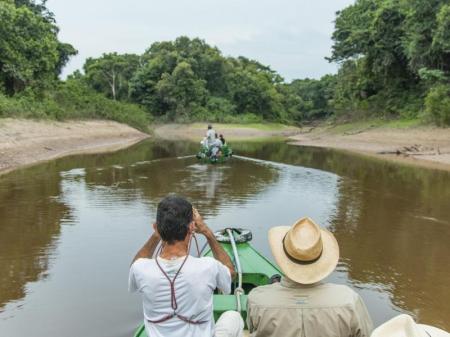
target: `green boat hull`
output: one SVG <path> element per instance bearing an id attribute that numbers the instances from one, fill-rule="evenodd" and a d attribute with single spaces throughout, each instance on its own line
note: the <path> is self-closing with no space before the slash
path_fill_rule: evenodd
<path id="1" fill-rule="evenodd" d="M 233 153 L 232 149 L 228 145 L 224 145 L 221 149 L 222 155 L 218 157 L 211 157 L 210 154 L 210 150 L 206 147 L 202 147 L 196 156 L 199 161 L 205 164 L 218 164 L 226 162 L 232 158 Z"/>
<path id="2" fill-rule="evenodd" d="M 243 243 L 237 243 L 237 249 L 242 271 L 242 287 L 246 293 L 240 296 L 241 314 L 245 322 L 247 311 L 247 295 L 252 288 L 270 283 L 271 277 L 277 274 L 281 275 L 281 273 L 277 266 L 272 263 L 262 255 L 247 242 Z M 214 319 L 217 320 L 223 312 L 230 310 L 237 310 L 237 297 L 234 295 L 213 294 L 214 312 Z M 147 337 L 144 326 L 142 324 L 137 330 L 134 337 Z M 228 243 L 221 243 L 222 246 L 233 260 L 232 246 Z M 209 250 L 203 256 L 212 256 L 212 252 Z M 234 291 L 236 285 L 235 280 L 232 285 L 232 291 Z"/>

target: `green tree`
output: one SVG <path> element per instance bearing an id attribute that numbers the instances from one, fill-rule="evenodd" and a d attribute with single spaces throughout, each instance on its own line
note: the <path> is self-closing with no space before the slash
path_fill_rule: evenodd
<path id="1" fill-rule="evenodd" d="M 441 7 L 437 16 L 437 25 L 433 35 L 433 40 L 432 44 L 433 50 L 437 51 L 440 56 L 438 62 L 440 70 L 447 71 L 445 72 L 450 73 L 450 4 L 446 4 Z"/>
<path id="2" fill-rule="evenodd" d="M 357 0 L 354 5 L 349 6 L 337 14 L 333 38 L 334 44 L 330 60 L 341 64 L 337 79 L 334 101 L 335 107 L 338 111 L 365 111 L 369 114 L 388 115 L 417 116 L 424 105 L 424 97 L 435 80 L 440 82 L 448 80 L 450 68 L 450 57 L 448 40 L 450 23 L 449 14 L 449 0 Z"/>
<path id="3" fill-rule="evenodd" d="M 283 99 L 280 87 L 282 82 L 282 78 L 268 67 L 257 62 L 240 56 L 238 59 L 229 59 L 231 66 L 226 78 L 228 89 L 228 96 L 233 104 L 236 106 L 236 111 L 241 114 L 248 113 L 253 113 L 269 120 L 274 120 L 285 117 L 284 114 Z"/>
<path id="4" fill-rule="evenodd" d="M 108 97 L 114 100 L 128 100 L 129 96 L 129 83 L 139 65 L 140 57 L 134 54 L 128 54 L 120 55 L 116 53 L 108 53 L 99 58 L 88 58 L 85 63 L 84 68 L 88 83 L 96 90 L 103 93 Z"/>
<path id="5" fill-rule="evenodd" d="M 29 86 L 44 87 L 56 79 L 69 57 L 77 52 L 71 45 L 59 43 L 56 35 L 57 28 L 41 16 L 32 11 L 26 6 L 16 7 L 11 1 L 0 1 L 0 54 L 0 84 L 9 95 L 13 95 Z"/>
<path id="6" fill-rule="evenodd" d="M 292 93 L 299 98 L 297 107 L 299 110 L 299 116 L 302 116 L 302 119 L 310 120 L 323 118 L 332 114 L 333 110 L 331 104 L 333 99 L 335 87 L 336 76 L 331 75 L 327 75 L 318 80 L 312 79 L 294 80 L 289 84 L 289 88 Z"/>
<path id="7" fill-rule="evenodd" d="M 450 86 L 441 84 L 432 88 L 428 93 L 425 99 L 425 110 L 428 117 L 434 122 L 439 125 L 450 125 Z"/>
<path id="8" fill-rule="evenodd" d="M 156 91 L 162 102 L 168 106 L 168 116 L 171 120 L 188 115 L 197 107 L 205 104 L 207 95 L 207 91 L 205 87 L 206 82 L 196 77 L 190 64 L 184 61 L 178 64 L 173 71 L 172 74 L 164 73 L 161 79 L 156 86 Z"/>
<path id="9" fill-rule="evenodd" d="M 419 0 L 409 0 L 404 3 L 404 11 L 406 15 L 404 26 L 406 37 L 404 40 L 405 50 L 411 70 L 416 73 L 422 68 L 439 69 L 443 66 L 442 61 L 448 65 L 450 61 L 442 58 L 442 54 L 437 49 L 433 48 L 433 42 L 435 33 L 438 29 L 438 19 L 441 8 L 449 5 L 449 0 L 429 0 L 425 1 Z M 445 13 L 445 8 L 443 12 Z"/>

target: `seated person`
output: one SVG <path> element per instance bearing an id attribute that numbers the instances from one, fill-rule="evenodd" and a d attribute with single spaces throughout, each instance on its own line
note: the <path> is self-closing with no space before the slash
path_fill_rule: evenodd
<path id="1" fill-rule="evenodd" d="M 228 311 L 223 314 L 215 325 L 213 319 L 213 292 L 217 288 L 225 293 L 230 293 L 232 277 L 235 273 L 233 265 L 228 255 L 217 241 L 213 233 L 204 222 L 200 215 L 187 200 L 176 196 L 167 196 L 158 205 L 156 222 L 153 226 L 154 232 L 146 244 L 139 250 L 132 263 L 129 275 L 129 291 L 134 292 L 139 291 L 142 295 L 145 329 L 148 337 L 242 337 L 244 322 L 238 312 Z M 194 257 L 189 255 L 190 242 L 194 231 L 205 236 L 213 253 L 214 258 L 208 257 Z M 156 256 L 152 257 L 156 250 Z M 161 240 L 161 245 L 157 248 Z"/>
<path id="2" fill-rule="evenodd" d="M 219 138 L 222 143 L 222 145 L 226 145 L 226 141 L 222 134 L 220 134 Z"/>
<path id="3" fill-rule="evenodd" d="M 275 227 L 269 230 L 269 244 L 275 260 L 285 275 L 280 282 L 255 288 L 249 293 L 247 305 L 247 322 L 251 337 L 295 337 L 299 336 L 310 337 L 369 337 L 372 330 L 372 322 L 365 305 L 360 296 L 347 286 L 320 282 L 335 269 L 339 259 L 339 246 L 333 234 L 326 230 L 322 229 L 309 218 L 303 218 L 290 227 L 286 226 Z"/>
<path id="4" fill-rule="evenodd" d="M 400 315 L 395 317 L 381 325 L 373 331 L 371 337 L 450 337 L 450 334 L 447 332 L 438 328 L 432 326 L 421 324 L 416 324 L 410 316 L 405 314 Z"/>
<path id="5" fill-rule="evenodd" d="M 220 157 L 221 155 L 221 149 L 223 145 L 220 139 L 219 139 L 217 134 L 215 134 L 215 140 L 212 145 L 211 150 L 211 156 L 214 157 Z"/>

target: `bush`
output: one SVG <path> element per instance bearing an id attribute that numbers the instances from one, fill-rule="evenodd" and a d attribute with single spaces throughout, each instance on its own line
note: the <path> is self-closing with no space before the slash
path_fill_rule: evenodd
<path id="1" fill-rule="evenodd" d="M 450 85 L 446 84 L 440 84 L 430 89 L 425 99 L 425 109 L 426 117 L 430 119 L 434 122 L 439 125 L 450 125 Z"/>
<path id="2" fill-rule="evenodd" d="M 0 116 L 5 117 L 10 117 L 63 120 L 72 119 L 106 119 L 124 123 L 141 130 L 146 131 L 152 117 L 137 105 L 133 104 L 115 101 L 107 98 L 101 94 L 95 92 L 77 79 L 70 79 L 65 82 L 60 84 L 53 92 L 37 95 L 31 91 L 26 91 L 13 97 L 6 97 L 0 93 Z"/>

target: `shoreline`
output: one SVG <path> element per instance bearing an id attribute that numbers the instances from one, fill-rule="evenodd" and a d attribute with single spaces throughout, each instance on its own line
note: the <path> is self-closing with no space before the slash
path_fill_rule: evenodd
<path id="1" fill-rule="evenodd" d="M 223 133 L 226 139 L 233 141 L 254 141 L 268 139 L 287 139 L 291 145 L 330 148 L 398 163 L 450 171 L 450 128 L 441 128 L 429 126 L 417 126 L 402 128 L 383 125 L 374 126 L 366 123 L 360 124 L 322 125 L 315 127 L 306 127 L 300 128 L 278 124 L 226 124 L 214 123 L 213 127 L 219 133 Z M 4 118 L 0 120 L 0 176 L 17 169 L 66 156 L 80 154 L 113 152 L 131 146 L 151 136 L 126 125 L 111 121 L 94 120 L 58 122 L 54 121 L 38 121 L 21 119 Z M 194 123 L 190 124 L 163 124 L 151 126 L 156 138 L 175 141 L 180 140 L 200 141 L 205 133 L 207 123 Z"/>
<path id="2" fill-rule="evenodd" d="M 335 126 L 321 126 L 313 128 L 303 128 L 299 134 L 289 137 L 290 144 L 300 146 L 308 146 L 335 149 L 372 157 L 397 163 L 450 171 L 450 128 L 443 128 L 428 126 L 423 126 L 400 128 L 385 126 L 349 126 L 344 124 Z"/>
<path id="3" fill-rule="evenodd" d="M 134 145 L 150 136 L 126 125 L 111 121 L 90 120 L 57 122 L 53 121 L 38 121 L 21 119 L 3 118 L 0 121 L 0 176 L 15 170 L 43 162 L 75 154 L 100 153 L 112 152 Z"/>

